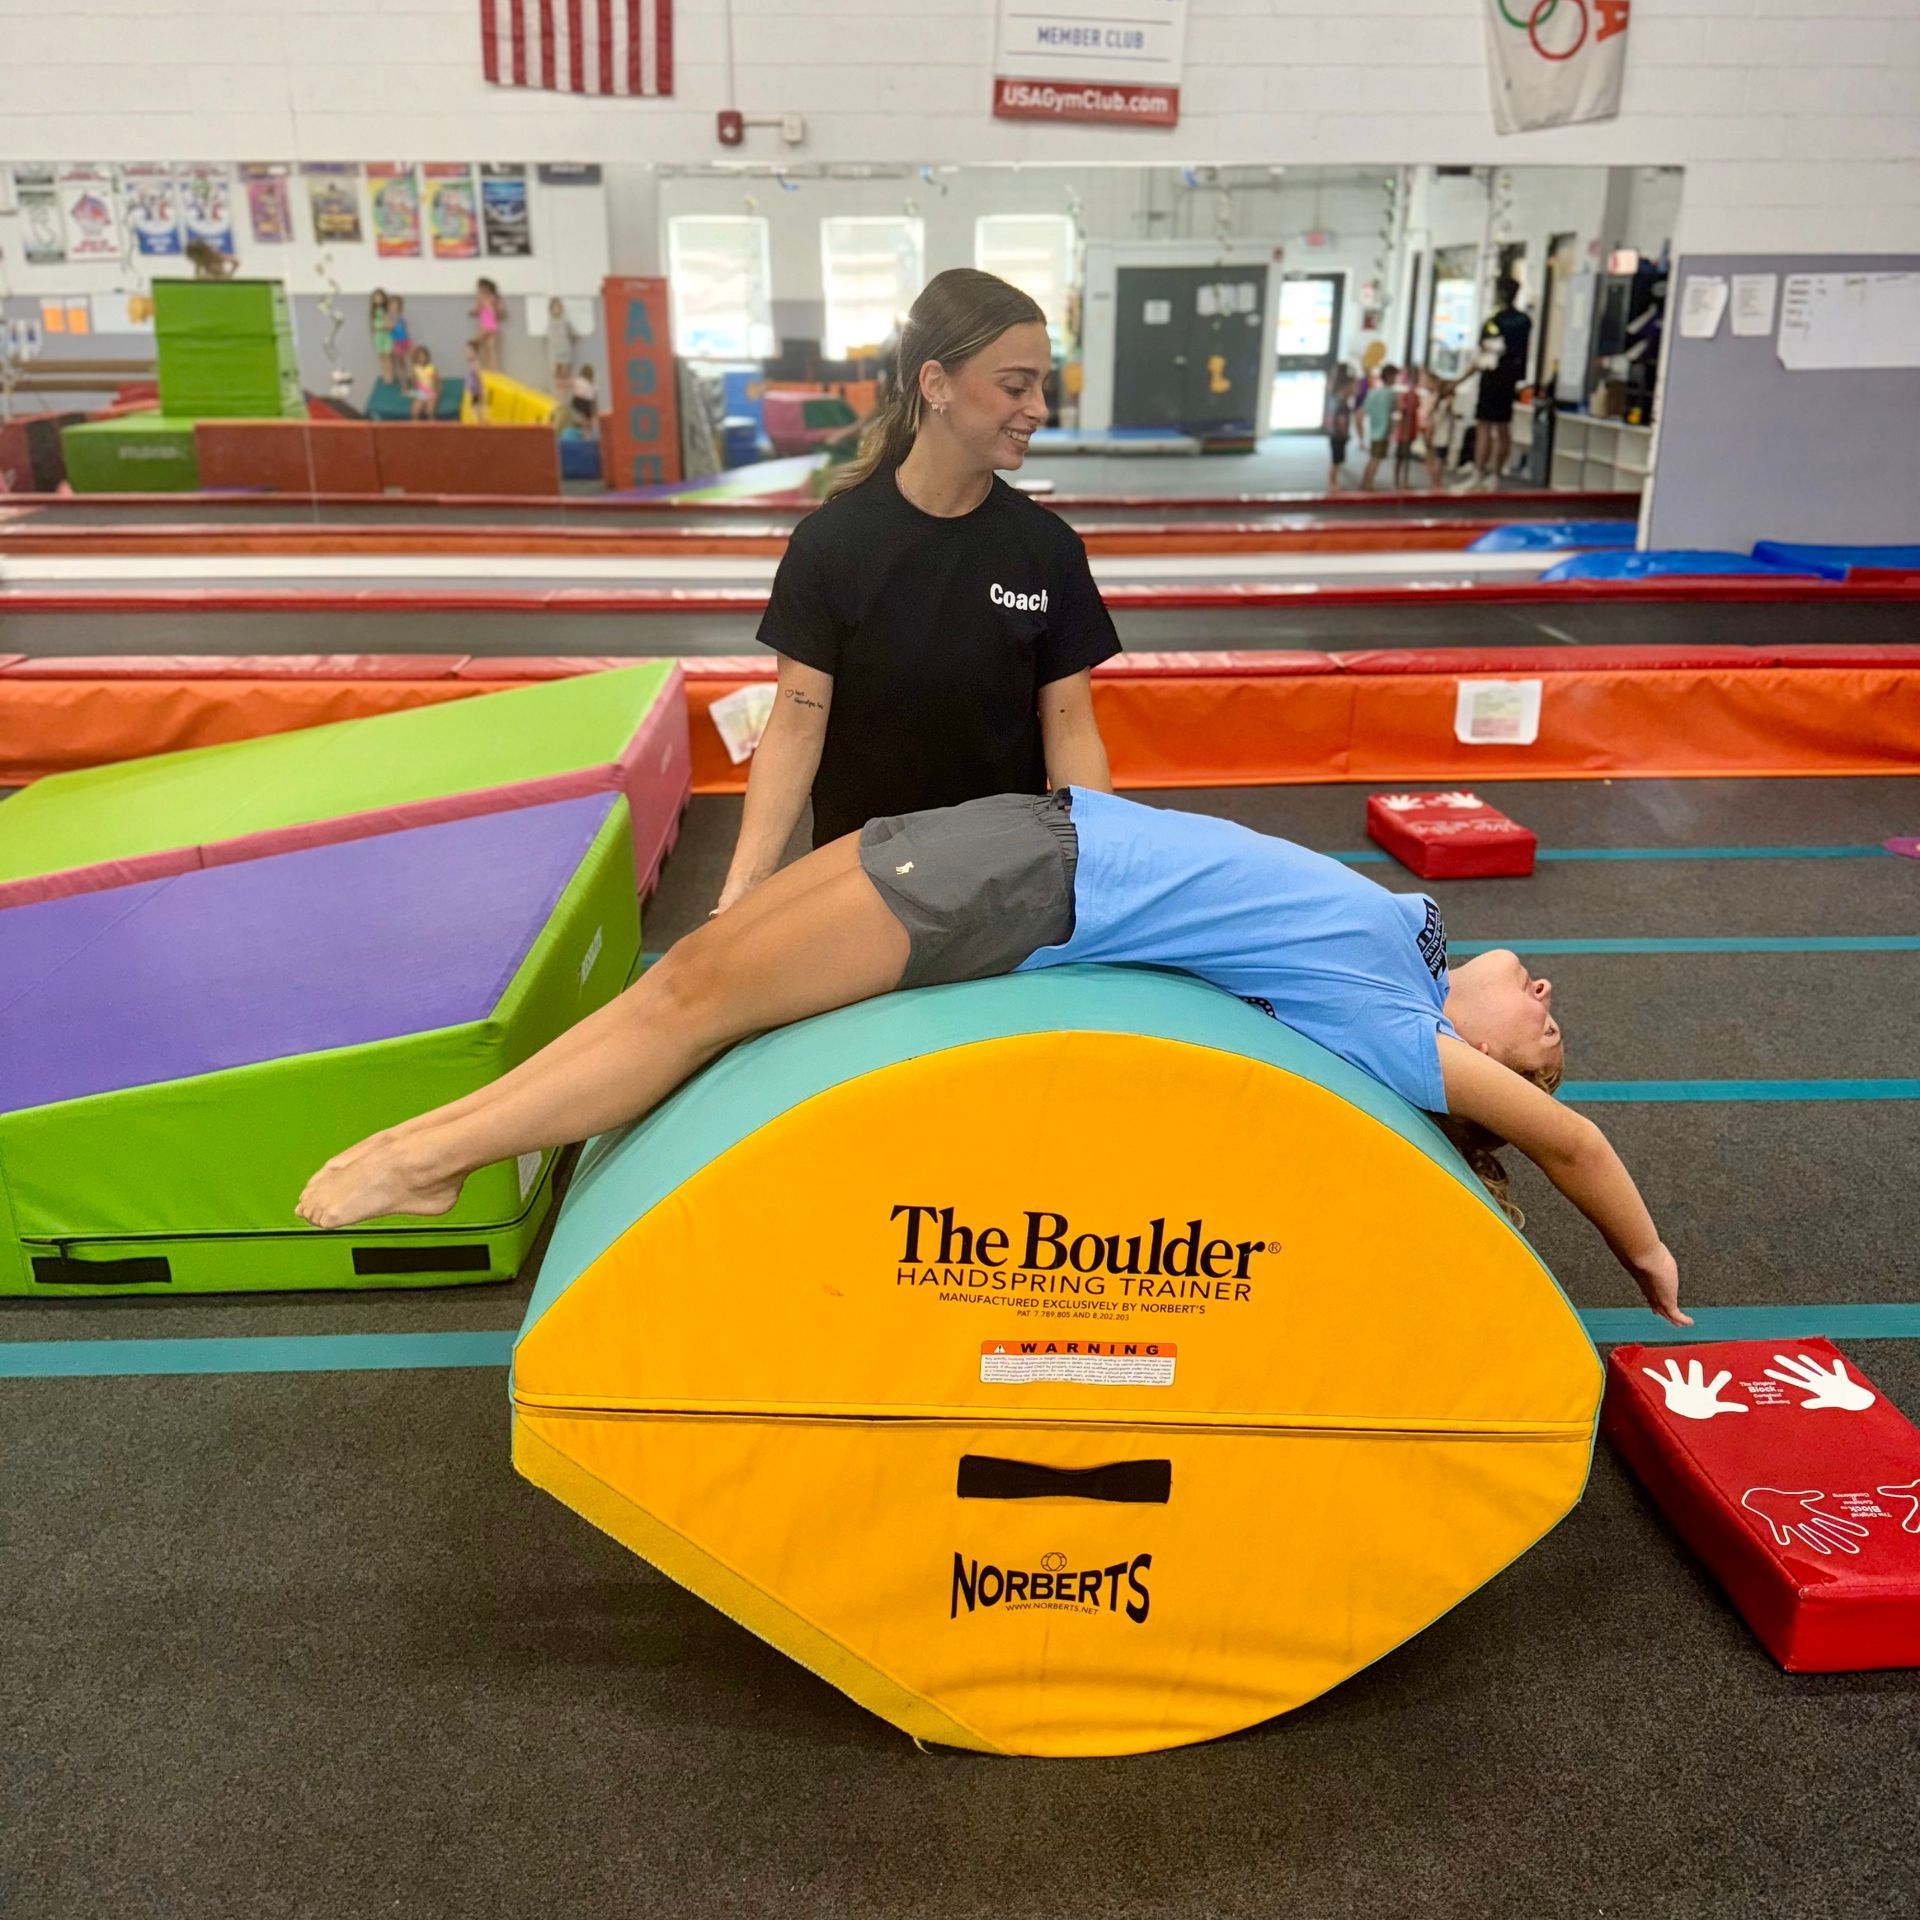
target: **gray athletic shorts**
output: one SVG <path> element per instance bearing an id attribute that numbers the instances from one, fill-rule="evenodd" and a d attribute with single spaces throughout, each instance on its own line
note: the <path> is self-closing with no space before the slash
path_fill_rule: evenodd
<path id="1" fill-rule="evenodd" d="M 1074 928 L 1074 880 L 1078 843 L 1070 812 L 1071 792 L 1065 789 L 1043 796 L 1000 794 L 955 806 L 872 820 L 860 831 L 860 864 L 909 935 L 910 955 L 900 986 L 910 988 L 1009 974 L 1038 949 L 1068 941 Z"/>

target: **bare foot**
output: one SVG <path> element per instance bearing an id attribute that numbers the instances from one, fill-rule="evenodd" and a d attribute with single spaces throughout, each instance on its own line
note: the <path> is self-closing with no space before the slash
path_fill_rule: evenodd
<path id="1" fill-rule="evenodd" d="M 393 1213 L 433 1217 L 447 1213 L 458 1200 L 462 1178 L 444 1174 L 416 1138 L 385 1133 L 376 1135 L 328 1161 L 307 1184 L 294 1210 L 298 1216 L 319 1229 L 339 1229 Z"/>

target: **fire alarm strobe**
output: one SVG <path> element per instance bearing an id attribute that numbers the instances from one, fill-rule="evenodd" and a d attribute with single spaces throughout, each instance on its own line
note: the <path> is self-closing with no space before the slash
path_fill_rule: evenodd
<path id="1" fill-rule="evenodd" d="M 744 140 L 744 121 L 742 113 L 736 110 L 720 110 L 717 116 L 717 131 L 720 144 L 730 147 L 740 146 Z"/>

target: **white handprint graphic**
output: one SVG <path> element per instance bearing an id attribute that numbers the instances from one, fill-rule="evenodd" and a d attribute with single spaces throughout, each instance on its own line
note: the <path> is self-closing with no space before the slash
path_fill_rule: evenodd
<path id="1" fill-rule="evenodd" d="M 1907 1502 L 1907 1513 L 1899 1517 L 1902 1531 L 1920 1535 L 1920 1477 L 1906 1483 L 1877 1487 L 1875 1491 L 1881 1498 Z"/>
<path id="2" fill-rule="evenodd" d="M 1827 1496 L 1818 1489 L 1788 1490 L 1756 1486 L 1742 1496 L 1742 1505 L 1768 1523 L 1774 1544 L 1786 1547 L 1795 1537 L 1824 1557 L 1836 1551 L 1857 1556 L 1860 1542 L 1870 1530 L 1858 1522 L 1822 1511 L 1814 1504 Z"/>
<path id="3" fill-rule="evenodd" d="M 1720 1391 L 1731 1379 L 1731 1371 L 1723 1369 L 1709 1382 L 1705 1381 L 1703 1365 L 1697 1360 L 1688 1361 L 1684 1376 L 1677 1360 L 1668 1358 L 1664 1374 L 1643 1366 L 1641 1372 L 1662 1388 L 1668 1410 L 1688 1419 L 1707 1420 L 1720 1413 L 1745 1413 L 1750 1409 L 1743 1403 L 1718 1399 Z"/>
<path id="4" fill-rule="evenodd" d="M 1869 1388 L 1848 1376 L 1843 1362 L 1835 1358 L 1830 1372 L 1804 1353 L 1796 1359 L 1783 1354 L 1775 1354 L 1775 1359 L 1782 1371 L 1771 1368 L 1763 1369 L 1767 1376 L 1788 1386 L 1808 1392 L 1811 1396 L 1800 1403 L 1802 1410 L 1862 1410 L 1874 1404 L 1875 1395 Z"/>

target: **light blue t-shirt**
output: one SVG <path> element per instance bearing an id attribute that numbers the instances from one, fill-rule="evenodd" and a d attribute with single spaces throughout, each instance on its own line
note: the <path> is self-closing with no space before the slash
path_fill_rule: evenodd
<path id="1" fill-rule="evenodd" d="M 1145 805 L 1074 787 L 1070 809 L 1078 841 L 1074 932 L 1068 943 L 1036 951 L 1017 970 L 1076 963 L 1157 965 L 1189 972 L 1250 1002 L 1430 1112 L 1446 1111 L 1435 1034 L 1454 1034 L 1442 1011 L 1447 985 L 1444 929 L 1436 905 L 1426 895 L 1393 893 L 1326 856 L 1224 820 Z"/>

